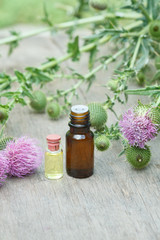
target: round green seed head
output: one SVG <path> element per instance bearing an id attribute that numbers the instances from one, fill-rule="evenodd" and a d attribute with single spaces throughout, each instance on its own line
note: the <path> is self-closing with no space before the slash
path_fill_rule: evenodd
<path id="1" fill-rule="evenodd" d="M 97 137 L 95 141 L 95 143 L 97 150 L 102 151 L 103 151 L 107 150 L 110 146 L 110 141 L 106 135 L 102 135 L 98 137 Z"/>
<path id="2" fill-rule="evenodd" d="M 107 114 L 101 103 L 92 103 L 88 104 L 88 106 L 90 114 L 90 120 L 91 126 L 98 130 L 102 128 L 105 124 L 107 120 Z"/>
<path id="3" fill-rule="evenodd" d="M 97 10 L 105 10 L 107 7 L 107 0 L 90 0 L 89 3 L 91 7 Z"/>
<path id="4" fill-rule="evenodd" d="M 141 169 L 147 166 L 149 162 L 151 157 L 151 153 L 149 147 L 147 146 L 145 146 L 145 149 L 142 149 L 138 147 L 134 147 L 128 146 L 125 151 L 127 161 L 135 168 L 137 169 Z"/>
<path id="5" fill-rule="evenodd" d="M 47 112 L 50 118 L 55 120 L 58 119 L 59 119 L 61 112 L 61 108 L 59 104 L 60 103 L 54 102 L 52 102 L 48 104 L 47 107 Z"/>
<path id="6" fill-rule="evenodd" d="M 118 81 L 112 80 L 110 80 L 107 85 L 108 85 L 109 89 L 110 89 L 115 92 L 118 88 Z"/>
<path id="7" fill-rule="evenodd" d="M 43 112 L 45 109 L 47 102 L 46 96 L 42 91 L 38 90 L 34 92 L 33 93 L 33 98 L 35 99 L 31 99 L 30 104 L 31 107 L 38 112 Z"/>
<path id="8" fill-rule="evenodd" d="M 158 39 L 160 38 L 160 20 L 155 20 L 151 22 L 149 28 L 149 32 L 151 36 L 152 37 Z"/>
<path id="9" fill-rule="evenodd" d="M 1 107 L 0 108 L 0 122 L 2 122 L 2 121 L 7 119 L 8 115 L 7 110 L 5 108 Z"/>

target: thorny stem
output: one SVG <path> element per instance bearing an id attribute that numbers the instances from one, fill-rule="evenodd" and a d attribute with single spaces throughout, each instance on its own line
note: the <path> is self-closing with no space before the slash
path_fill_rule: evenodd
<path id="1" fill-rule="evenodd" d="M 97 72 L 106 66 L 110 63 L 114 61 L 115 61 L 115 59 L 124 53 L 129 47 L 129 44 L 128 46 L 122 49 L 115 54 L 111 57 L 107 59 L 104 63 L 98 66 L 91 71 L 87 74 L 85 75 L 83 79 L 81 79 L 72 87 L 64 91 L 58 95 L 54 95 L 54 96 L 50 98 L 50 101 L 59 97 L 62 97 L 66 95 L 71 92 L 75 92 L 75 91 L 83 82 L 91 77 Z"/>
<path id="2" fill-rule="evenodd" d="M 68 53 L 56 60 L 51 61 L 47 63 L 45 63 L 38 67 L 38 69 L 42 70 L 42 71 L 48 68 L 56 66 L 56 65 L 61 63 L 71 58 L 72 57 L 72 53 Z M 86 52 L 91 50 L 92 49 L 97 45 L 99 45 L 103 44 L 107 42 L 111 39 L 112 36 L 108 35 L 109 36 L 105 36 L 102 38 L 97 42 L 88 44 L 84 46 L 79 49 L 80 53 Z M 141 21 L 137 21 L 139 22 L 135 22 L 134 24 L 130 24 L 126 26 L 125 27 L 126 30 L 129 30 L 135 27 L 136 27 L 141 24 Z M 16 81 L 16 76 L 12 78 L 12 82 Z"/>
<path id="3" fill-rule="evenodd" d="M 160 94 L 160 89 L 154 89 L 148 90 L 145 88 L 141 88 L 143 89 L 137 89 L 129 90 L 125 90 L 125 93 L 129 95 L 129 94 L 132 95 L 139 95 L 147 96 L 151 95 L 149 96 L 156 94 Z"/>
<path id="4" fill-rule="evenodd" d="M 94 43 L 87 44 L 87 45 L 82 47 L 81 49 L 80 47 L 80 49 L 81 54 L 82 52 L 86 52 L 90 50 L 96 46 L 96 45 L 103 44 L 107 42 L 111 39 L 111 36 L 107 35 L 109 36 L 106 36 L 99 40 L 98 42 Z M 67 54 L 57 60 L 52 61 L 48 63 L 44 64 L 39 67 L 39 69 L 44 70 L 50 67 L 53 67 L 58 64 L 72 57 L 72 56 L 71 52 L 70 54 Z M 137 21 L 139 22 L 135 22 L 134 24 L 130 24 L 126 26 L 125 27 L 126 30 L 129 30 L 140 25 L 141 23 L 141 21 Z"/>
<path id="5" fill-rule="evenodd" d="M 136 19 L 141 17 L 141 15 L 136 13 L 129 13 L 117 12 L 115 13 L 107 13 L 101 16 L 88 17 L 88 18 L 81 19 L 70 21 L 64 23 L 56 24 L 53 26 L 46 27 L 38 30 L 34 30 L 30 32 L 26 33 L 20 34 L 17 36 L 12 36 L 4 38 L 1 40 L 0 41 L 0 45 L 12 43 L 11 42 L 17 41 L 34 36 L 42 33 L 54 30 L 59 30 L 67 28 L 81 25 L 95 22 L 101 22 L 108 18 L 117 18 L 124 19 L 122 18 L 129 19 Z"/>
<path id="6" fill-rule="evenodd" d="M 144 8 L 142 4 L 139 4 L 139 8 L 144 16 L 145 16 L 149 23 L 151 20 L 152 20 L 149 15 L 145 8 Z"/>
<path id="7" fill-rule="evenodd" d="M 141 43 L 142 38 L 141 35 L 138 39 L 135 50 L 133 56 L 131 60 L 130 66 L 131 70 L 133 68 L 138 54 Z"/>
<path id="8" fill-rule="evenodd" d="M 84 79 L 80 79 L 75 85 L 67 90 L 62 92 L 60 95 L 61 96 L 64 96 L 68 94 L 69 93 L 71 93 L 70 100 L 71 102 L 71 99 L 74 95 L 74 93 L 79 86 L 86 80 L 88 79 L 101 69 L 106 65 L 113 61 L 119 56 L 125 52 L 129 47 L 129 44 L 128 46 L 122 49 L 115 54 L 111 57 L 106 60 L 105 62 L 94 69 L 84 76 Z M 49 63 L 44 64 L 40 66 L 40 69 L 43 70 L 47 68 L 52 67 L 59 63 L 64 61 L 72 57 L 72 54 L 67 54 L 56 61 L 56 60 Z M 102 44 L 110 40 L 111 36 L 106 36 L 101 39 L 100 39 L 98 43 L 92 43 L 82 47 L 79 52 L 88 51 L 94 47 L 95 47 L 96 44 Z M 3 132 L 5 127 L 8 120 L 8 118 L 3 125 L 0 132 L 0 138 L 3 134 Z M 59 97 L 58 95 L 56 95 L 47 99 L 50 101 Z M 14 99 L 10 102 L 10 106 L 12 106 L 14 105 L 15 101 L 15 99 Z M 16 77 L 14 77 L 13 76 L 12 81 L 16 81 Z M 131 25 L 130 28 L 128 25 L 128 30 L 131 29 Z M 11 108 L 10 110 L 12 110 L 12 107 Z M 133 28 L 133 25 L 132 26 Z"/>
<path id="9" fill-rule="evenodd" d="M 40 70 L 44 70 L 50 67 L 53 67 L 58 64 L 65 61 L 66 60 L 72 57 L 72 53 L 68 53 L 70 54 L 67 54 L 57 60 L 55 60 L 45 64 L 42 64 L 39 68 Z M 80 53 L 89 51 L 90 50 L 96 46 L 97 44 L 99 45 L 100 43 L 100 45 L 105 43 L 109 41 L 111 37 L 112 36 L 105 36 L 105 37 L 99 40 L 98 43 L 92 43 L 88 44 L 85 46 L 81 47 L 79 51 L 80 51 Z"/>
<path id="10" fill-rule="evenodd" d="M 56 60 L 51 61 L 47 63 L 45 63 L 39 66 L 38 69 L 42 70 L 42 71 L 48 68 L 53 67 L 71 58 L 72 57 L 72 53 L 68 53 L 70 54 L 67 54 L 63 56 Z M 97 42 L 95 43 L 87 44 L 87 45 L 82 47 L 79 49 L 80 53 L 89 51 L 90 50 L 96 46 L 97 44 L 100 45 L 105 43 L 109 41 L 111 37 L 112 36 L 106 36 L 104 37 Z M 13 77 L 12 78 L 12 82 L 15 82 L 17 79 L 17 77 L 15 76 Z M 24 75 L 27 77 L 27 74 Z"/>
<path id="11" fill-rule="evenodd" d="M 143 31 L 140 31 L 138 40 L 136 46 L 133 56 L 131 60 L 130 66 L 131 70 L 133 68 L 138 54 L 142 39 L 144 35 L 148 30 L 148 25 L 146 26 L 141 30 Z"/>

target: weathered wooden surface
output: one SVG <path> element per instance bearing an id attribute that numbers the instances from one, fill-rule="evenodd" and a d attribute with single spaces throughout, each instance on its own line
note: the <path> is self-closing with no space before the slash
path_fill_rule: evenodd
<path id="1" fill-rule="evenodd" d="M 102 153 L 95 151 L 95 173 L 91 178 L 78 180 L 70 177 L 65 173 L 63 179 L 56 181 L 50 181 L 45 179 L 44 174 L 44 160 L 41 167 L 36 174 L 22 179 L 12 178 L 7 180 L 6 184 L 0 189 L 0 240 L 58 240 L 74 239 L 99 240 L 160 240 L 160 160 L 159 137 L 156 140 L 151 143 L 152 156 L 152 160 L 150 164 L 145 170 L 139 171 L 134 170 L 125 161 L 124 156 L 118 159 L 118 155 L 122 148 L 120 142 L 113 142 L 112 147 L 106 152 Z M 47 34 L 23 41 L 18 48 L 10 58 L 6 58 L 6 47 L 1 47 L 0 50 L 3 56 L 1 59 L 0 70 L 6 70 L 11 73 L 15 68 L 21 70 L 26 66 L 34 65 L 36 66 L 48 56 L 52 56 L 56 57 L 60 56 L 65 49 L 64 47 L 58 48 L 56 44 L 66 46 L 65 34 L 61 33 L 52 40 Z M 62 141 L 63 147 L 65 150 L 65 133 L 68 128 L 68 117 L 64 117 L 57 122 L 49 120 L 47 115 L 40 114 L 36 114 L 27 107 L 17 106 L 11 115 L 7 128 L 7 134 L 18 137 L 24 135 L 38 138 L 43 149 L 45 149 L 45 138 L 47 134 L 57 132 L 62 136 Z M 82 90 L 80 96 L 79 103 L 87 103 L 90 101 L 103 101 L 107 90 L 98 85 L 107 81 L 111 74 L 110 70 L 97 75 L 99 80 L 91 89 L 90 93 L 86 95 Z M 57 80 L 48 86 L 45 90 L 50 89 L 54 92 L 57 87 L 63 88 L 68 88 L 69 82 Z M 117 105 L 118 114 L 122 113 L 127 107 L 132 105 L 137 101 L 136 97 L 131 97 L 127 106 L 123 106 Z M 79 70 L 84 69 L 84 73 L 87 71 L 86 66 L 86 55 L 79 66 L 75 65 Z M 109 112 L 109 116 L 108 125 L 116 120 L 113 115 Z M 69 61 L 63 64 L 65 72 L 68 66 L 72 66 Z M 0 33 L 0 37 L 5 36 L 5 31 Z"/>

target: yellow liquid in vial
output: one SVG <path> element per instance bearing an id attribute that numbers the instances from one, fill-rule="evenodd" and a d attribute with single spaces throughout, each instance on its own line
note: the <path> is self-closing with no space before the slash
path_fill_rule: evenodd
<path id="1" fill-rule="evenodd" d="M 47 152 L 45 154 L 45 177 L 49 179 L 58 179 L 63 177 L 63 152 L 61 149 L 61 151 L 57 153 L 53 153 Z"/>

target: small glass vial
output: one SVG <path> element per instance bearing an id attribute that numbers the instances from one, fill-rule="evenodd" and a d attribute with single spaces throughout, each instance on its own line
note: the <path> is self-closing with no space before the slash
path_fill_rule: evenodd
<path id="1" fill-rule="evenodd" d="M 48 148 L 46 149 L 45 156 L 45 177 L 49 179 L 59 179 L 63 177 L 63 151 L 60 144 L 61 137 L 58 135 L 54 134 L 52 135 L 48 135 L 46 139 L 48 144 Z"/>
<path id="2" fill-rule="evenodd" d="M 71 121 L 69 123 L 70 129 L 66 134 L 66 170 L 69 176 L 71 176 L 77 178 L 85 178 L 89 177 L 93 174 L 94 166 L 94 136 L 92 132 L 90 131 L 89 112 L 88 107 L 84 105 L 76 105 L 71 108 L 71 112 L 70 117 Z"/>

